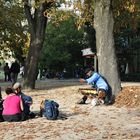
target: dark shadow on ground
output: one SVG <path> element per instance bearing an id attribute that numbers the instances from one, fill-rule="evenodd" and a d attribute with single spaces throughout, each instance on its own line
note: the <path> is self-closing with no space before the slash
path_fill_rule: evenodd
<path id="1" fill-rule="evenodd" d="M 65 113 L 61 111 L 60 110 L 59 115 L 57 119 L 58 120 L 66 120 L 70 117 L 72 116 L 79 115 L 79 113 L 66 113 L 65 111 Z M 41 118 L 42 118 L 40 115 L 40 111 L 38 110 L 36 111 L 34 111 L 32 112 L 36 114 L 36 117 L 32 119 Z M 44 117 L 44 119 L 45 119 L 45 118 Z"/>

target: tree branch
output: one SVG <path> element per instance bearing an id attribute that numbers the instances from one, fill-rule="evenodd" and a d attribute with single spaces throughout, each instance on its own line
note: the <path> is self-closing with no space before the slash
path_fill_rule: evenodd
<path id="1" fill-rule="evenodd" d="M 34 19 L 31 14 L 31 8 L 28 3 L 28 0 L 24 0 L 24 8 L 27 19 L 29 26 L 31 35 L 34 35 L 35 33 L 35 26 Z"/>

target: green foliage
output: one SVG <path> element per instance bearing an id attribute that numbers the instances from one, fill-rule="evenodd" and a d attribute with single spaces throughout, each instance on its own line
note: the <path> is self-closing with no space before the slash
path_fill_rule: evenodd
<path id="1" fill-rule="evenodd" d="M 129 28 L 136 29 L 138 27 L 140 19 L 140 0 L 112 0 L 112 5 L 114 17 L 114 30 L 115 32 L 119 32 L 121 29 L 122 28 Z M 86 0 L 82 1 L 74 1 L 74 7 L 75 11 L 79 11 L 79 19 L 77 21 L 77 27 L 81 27 L 86 23 L 84 22 L 89 22 L 91 23 L 89 24 L 94 26 L 94 0 Z"/>
<path id="2" fill-rule="evenodd" d="M 133 29 L 133 30 L 137 28 L 139 24 L 140 18 L 140 1 L 138 0 L 116 0 L 118 1 L 113 1 L 113 9 L 114 13 L 115 25 L 115 29 L 114 29 L 116 32 L 121 30 L 119 29 L 126 28 Z"/>
<path id="3" fill-rule="evenodd" d="M 27 27 L 25 25 L 25 19 L 23 11 L 23 7 L 17 3 L 13 1 L 4 1 L 0 0 L 1 7 L 0 8 L 0 31 L 1 29 L 0 36 L 0 50 L 4 50 L 2 51 L 5 52 L 6 57 L 9 53 L 7 53 L 7 50 L 11 51 L 13 56 L 14 57 L 18 59 L 19 61 L 23 61 L 23 57 L 22 56 L 23 54 L 22 49 L 24 48 L 24 44 L 26 41 L 26 35 Z"/>
<path id="4" fill-rule="evenodd" d="M 40 67 L 42 68 L 46 68 L 46 67 L 54 70 L 57 71 L 63 70 L 63 68 L 74 67 L 75 64 L 78 63 L 83 63 L 81 62 L 82 58 L 81 49 L 82 49 L 84 44 L 82 44 L 83 38 L 83 31 L 81 30 L 78 31 L 76 27 L 75 22 L 73 17 L 70 17 L 68 20 L 64 21 L 63 21 L 58 25 L 52 24 L 53 21 L 51 21 L 48 25 L 46 33 L 46 37 L 41 55 L 40 62 Z"/>
<path id="5" fill-rule="evenodd" d="M 115 43 L 117 47 L 117 49 L 126 49 L 130 47 L 137 48 L 135 47 L 139 47 L 140 39 L 140 35 L 139 30 L 140 32 L 140 27 L 138 26 L 136 30 L 135 28 L 135 30 L 130 27 L 131 28 L 122 28 L 120 32 L 116 32 L 115 35 Z"/>

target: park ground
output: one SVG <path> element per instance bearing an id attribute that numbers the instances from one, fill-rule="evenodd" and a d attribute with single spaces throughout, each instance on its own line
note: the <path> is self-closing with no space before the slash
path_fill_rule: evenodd
<path id="1" fill-rule="evenodd" d="M 39 112 L 40 102 L 45 99 L 52 99 L 59 103 L 60 107 L 59 106 L 60 114 L 58 120 L 52 121 L 44 118 L 38 117 L 22 122 L 13 122 L 15 123 L 1 122 L 0 125 L 0 139 L 3 140 L 140 140 L 140 83 L 122 83 L 123 89 L 116 98 L 116 102 L 114 105 L 104 106 L 106 105 L 92 107 L 90 103 L 88 103 L 85 105 L 79 105 L 75 103 L 83 96 L 78 92 L 78 88 L 85 87 L 88 85 L 81 85 L 78 81 L 74 79 L 66 80 L 58 80 L 54 79 L 52 80 L 47 80 L 37 81 L 36 85 L 36 89 L 31 91 L 23 90 L 25 94 L 31 95 L 34 101 L 33 106 L 32 104 L 31 110 L 35 112 Z M 0 85 L 2 88 L 2 93 L 3 97 L 5 96 L 4 89 L 7 86 L 11 84 L 9 83 L 1 82 Z"/>

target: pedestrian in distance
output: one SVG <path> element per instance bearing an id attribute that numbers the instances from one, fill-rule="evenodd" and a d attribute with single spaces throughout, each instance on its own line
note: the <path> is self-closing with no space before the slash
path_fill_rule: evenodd
<path id="1" fill-rule="evenodd" d="M 11 81 L 10 74 L 10 69 L 8 65 L 8 63 L 6 63 L 3 70 L 4 70 L 4 74 L 5 78 L 4 77 L 5 81 Z"/>
<path id="2" fill-rule="evenodd" d="M 15 62 L 13 62 L 10 69 L 11 75 L 12 85 L 14 85 L 17 81 L 18 75 L 20 71 L 20 66 L 16 60 Z"/>

